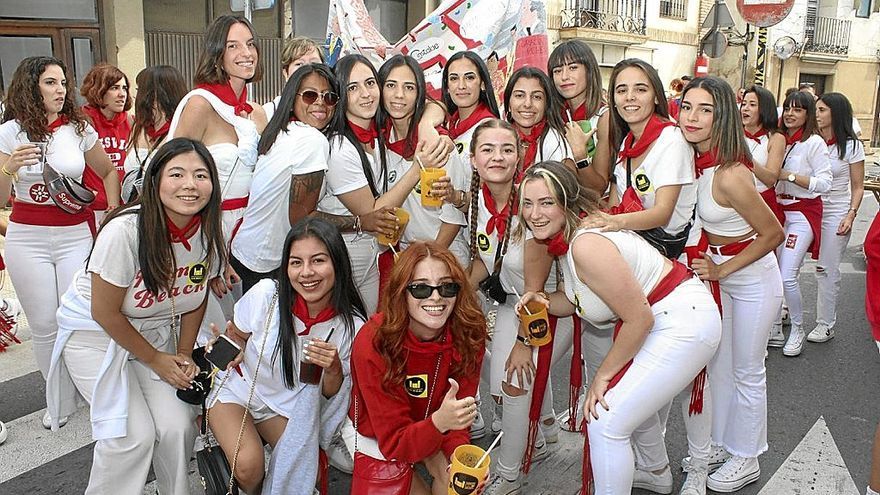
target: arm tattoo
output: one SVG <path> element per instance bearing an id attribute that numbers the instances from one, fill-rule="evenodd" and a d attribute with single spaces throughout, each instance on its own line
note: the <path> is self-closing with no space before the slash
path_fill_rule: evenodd
<path id="1" fill-rule="evenodd" d="M 311 214 L 318 218 L 320 218 L 329 222 L 336 226 L 341 232 L 355 232 L 355 226 L 356 222 L 354 216 L 341 216 L 319 211 L 316 211 Z"/>
<path id="2" fill-rule="evenodd" d="M 291 190 L 293 200 L 298 202 L 307 195 L 314 194 L 319 192 L 323 183 L 324 171 L 318 171 L 301 175 L 293 175 L 291 178 Z"/>

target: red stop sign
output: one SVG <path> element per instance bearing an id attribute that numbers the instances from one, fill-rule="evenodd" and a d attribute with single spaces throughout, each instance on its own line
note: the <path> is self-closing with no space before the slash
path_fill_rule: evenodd
<path id="1" fill-rule="evenodd" d="M 791 12 L 795 0 L 737 0 L 736 3 L 737 8 L 742 17 L 749 23 L 759 27 L 769 27 L 779 23 Z"/>

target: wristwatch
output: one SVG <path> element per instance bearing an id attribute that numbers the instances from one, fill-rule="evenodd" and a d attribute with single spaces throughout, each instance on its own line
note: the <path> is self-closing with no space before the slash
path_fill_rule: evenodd
<path id="1" fill-rule="evenodd" d="M 531 343 L 529 337 L 524 337 L 518 334 L 517 333 L 516 339 L 520 342 L 526 346 L 531 346 Z"/>
<path id="2" fill-rule="evenodd" d="M 796 177 L 795 174 L 791 173 L 787 176 L 787 179 L 788 181 L 793 183 L 796 181 Z"/>

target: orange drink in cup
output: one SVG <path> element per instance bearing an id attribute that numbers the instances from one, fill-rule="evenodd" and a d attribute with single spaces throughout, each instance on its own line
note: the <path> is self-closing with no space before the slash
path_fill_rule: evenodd
<path id="1" fill-rule="evenodd" d="M 549 321 L 547 309 L 543 304 L 537 301 L 531 301 L 527 304 L 523 305 L 519 313 L 519 317 L 524 330 L 529 337 L 531 346 L 542 346 L 551 342 L 552 338 L 550 331 Z"/>
<path id="2" fill-rule="evenodd" d="M 397 217 L 398 228 L 392 236 L 388 236 L 384 234 L 377 234 L 377 241 L 381 244 L 388 246 L 397 244 L 410 218 L 410 214 L 405 210 L 399 207 L 395 209 L 395 214 Z"/>
<path id="3" fill-rule="evenodd" d="M 444 169 L 431 167 L 427 168 L 422 168 L 420 172 L 420 186 L 421 202 L 422 206 L 433 207 L 437 207 L 442 206 L 443 198 L 430 195 L 431 189 L 435 180 L 444 177 L 446 174 Z"/>
<path id="4" fill-rule="evenodd" d="M 486 452 L 483 449 L 475 445 L 466 444 L 458 447 L 454 450 L 451 461 L 450 472 L 450 480 L 448 490 L 448 495 L 470 495 L 476 492 L 477 487 L 487 477 L 490 463 L 490 459 L 488 454 L 477 467 L 477 464 Z"/>

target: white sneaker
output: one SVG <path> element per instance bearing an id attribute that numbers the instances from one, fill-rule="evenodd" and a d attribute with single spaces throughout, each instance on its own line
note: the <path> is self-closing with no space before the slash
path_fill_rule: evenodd
<path id="1" fill-rule="evenodd" d="M 668 465 L 661 474 L 655 474 L 649 471 L 645 471 L 637 469 L 635 470 L 633 480 L 633 488 L 639 488 L 661 494 L 671 494 L 673 490 L 673 478 Z"/>
<path id="2" fill-rule="evenodd" d="M 708 472 L 708 467 L 704 462 L 702 466 L 692 464 L 686 468 L 687 476 L 681 488 L 680 495 L 706 495 Z"/>
<path id="3" fill-rule="evenodd" d="M 710 453 L 707 460 L 708 468 L 708 473 L 712 473 L 723 465 L 731 456 L 721 445 L 715 444 L 713 443 L 710 448 Z M 685 472 L 689 472 L 689 470 L 692 465 L 691 456 L 684 457 L 681 462 L 682 470 Z"/>
<path id="4" fill-rule="evenodd" d="M 503 408 L 502 404 L 493 402 L 493 417 L 491 425 L 491 431 L 493 435 L 497 435 L 502 429 L 502 424 Z"/>
<path id="5" fill-rule="evenodd" d="M 833 328 L 830 328 L 825 325 L 820 323 L 808 334 L 807 339 L 808 341 L 816 343 L 821 343 L 826 342 L 834 337 L 834 332 Z"/>
<path id="6" fill-rule="evenodd" d="M 481 412 L 478 407 L 476 417 L 470 428 L 470 437 L 471 441 L 483 438 L 486 434 L 486 425 Z"/>
<path id="7" fill-rule="evenodd" d="M 513 481 L 505 479 L 501 475 L 497 475 L 492 476 L 489 482 L 486 486 L 483 492 L 483 495 L 517 495 L 521 493 L 522 489 L 522 482 L 519 476 Z"/>
<path id="8" fill-rule="evenodd" d="M 560 426 L 554 415 L 552 415 L 539 419 L 539 426 L 546 443 L 550 444 L 557 443 L 559 439 Z M 550 424 L 546 424 L 545 421 L 550 419 L 554 420 Z"/>
<path id="9" fill-rule="evenodd" d="M 351 453 L 348 449 L 341 435 L 336 434 L 329 445 L 326 453 L 328 458 L 329 464 L 338 470 L 347 474 L 352 474 L 353 470 L 353 458 Z"/>
<path id="10" fill-rule="evenodd" d="M 43 416 L 41 421 L 42 425 L 46 430 L 51 429 L 51 417 L 47 410 Z M 64 427 L 67 423 L 69 419 L 68 417 L 64 417 L 59 419 L 59 428 Z"/>
<path id="11" fill-rule="evenodd" d="M 550 456 L 550 447 L 546 441 L 538 445 L 535 446 L 534 451 L 532 455 L 532 463 L 536 463 L 545 459 Z"/>
<path id="12" fill-rule="evenodd" d="M 8 436 L 8 431 L 5 425 L 1 420 L 0 422 L 0 445 L 2 445 L 6 440 Z"/>
<path id="13" fill-rule="evenodd" d="M 790 357 L 794 357 L 800 355 L 803 349 L 805 341 L 805 334 L 800 326 L 792 324 L 788 339 L 783 349 L 783 355 Z"/>
<path id="14" fill-rule="evenodd" d="M 732 456 L 723 466 L 709 476 L 707 482 L 707 487 L 711 490 L 723 493 L 728 493 L 736 491 L 749 484 L 758 480 L 760 476 L 760 468 L 757 458 L 752 457 L 748 458 L 736 456 Z"/>
<path id="15" fill-rule="evenodd" d="M 771 328 L 768 342 L 767 347 L 777 348 L 785 346 L 786 339 L 783 332 L 782 323 L 774 323 Z"/>

